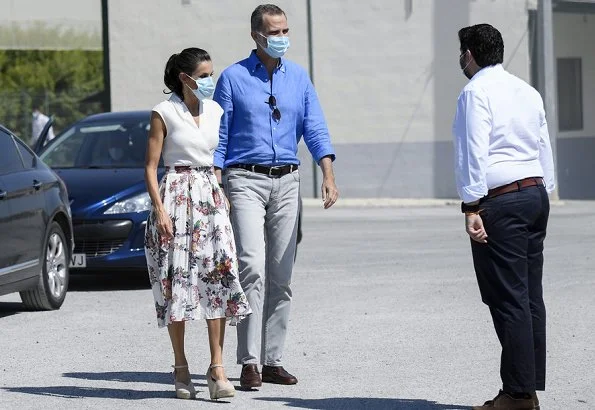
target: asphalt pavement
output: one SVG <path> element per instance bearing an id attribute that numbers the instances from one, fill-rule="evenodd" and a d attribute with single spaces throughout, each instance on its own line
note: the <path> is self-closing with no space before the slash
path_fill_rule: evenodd
<path id="1" fill-rule="evenodd" d="M 209 361 L 205 322 L 190 323 L 185 337 L 190 367 L 199 397 L 193 401 L 175 400 L 170 366 L 173 360 L 166 329 L 157 329 L 152 297 L 145 277 L 118 274 L 74 277 L 62 310 L 49 312 L 25 312 L 17 295 L 0 296 L 0 409 L 160 409 L 164 408 L 261 409 L 396 409 L 427 410 L 465 409 L 495 396 L 499 388 L 499 347 L 487 308 L 482 304 L 472 268 L 469 244 L 456 203 L 396 201 L 385 204 L 372 200 L 363 203 L 344 201 L 326 212 L 317 201 L 306 201 L 304 212 L 304 237 L 299 249 L 293 280 L 294 295 L 284 366 L 300 379 L 296 386 L 265 385 L 256 391 L 238 391 L 233 400 L 209 402 L 205 376 Z M 595 202 L 566 202 L 553 205 L 546 245 L 544 287 L 548 318 L 548 369 L 547 390 L 539 395 L 543 409 L 595 409 L 595 234 Z M 241 368 L 235 364 L 236 329 L 229 326 L 224 350 L 226 371 L 236 386 Z"/>

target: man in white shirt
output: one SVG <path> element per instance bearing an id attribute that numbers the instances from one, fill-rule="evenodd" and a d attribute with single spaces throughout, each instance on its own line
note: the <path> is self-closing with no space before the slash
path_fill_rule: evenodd
<path id="1" fill-rule="evenodd" d="M 464 28 L 459 31 L 461 69 L 470 80 L 459 96 L 456 115 L 453 125 L 456 181 L 466 222 L 466 230 L 470 237 L 474 265 L 482 300 L 489 307 L 502 350 L 500 373 L 503 386 L 497 397 L 473 409 L 539 409 L 539 403 L 535 391 L 545 389 L 546 338 L 545 333 L 545 307 L 542 296 L 543 247 L 549 214 L 549 194 L 555 187 L 553 159 L 542 99 L 538 92 L 528 84 L 509 73 L 502 67 L 504 46 L 500 32 L 486 23 Z"/>
<path id="2" fill-rule="evenodd" d="M 32 116 L 32 134 L 30 146 L 34 146 L 42 131 L 44 127 L 49 120 L 49 117 L 45 115 L 40 111 L 39 107 L 35 107 L 33 111 Z M 48 131 L 48 135 L 46 143 L 54 138 L 53 126 Z"/>

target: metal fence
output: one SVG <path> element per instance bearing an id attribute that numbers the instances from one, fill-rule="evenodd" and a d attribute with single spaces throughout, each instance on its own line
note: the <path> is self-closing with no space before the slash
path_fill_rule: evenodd
<path id="1" fill-rule="evenodd" d="M 12 131 L 28 144 L 32 139 L 32 114 L 35 106 L 39 106 L 41 112 L 46 115 L 54 117 L 54 131 L 56 135 L 70 124 L 81 119 L 90 114 L 103 112 L 102 95 L 101 90 L 95 93 L 69 92 L 57 93 L 49 91 L 33 92 L 23 90 L 19 91 L 0 92 L 0 123 Z"/>

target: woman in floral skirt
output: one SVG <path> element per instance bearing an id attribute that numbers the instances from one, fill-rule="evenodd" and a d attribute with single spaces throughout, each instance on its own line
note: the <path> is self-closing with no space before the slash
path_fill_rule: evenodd
<path id="1" fill-rule="evenodd" d="M 233 233 L 228 214 L 228 202 L 213 173 L 213 153 L 218 144 L 220 120 L 223 108 L 209 98 L 214 92 L 213 67 L 209 54 L 202 49 L 189 48 L 170 57 L 166 65 L 164 77 L 165 85 L 172 93 L 169 99 L 158 104 L 152 111 L 146 158 L 145 175 L 148 190 L 153 205 L 148 220 L 145 239 L 145 248 L 149 275 L 156 307 L 158 327 L 168 327 L 174 354 L 174 372 L 176 395 L 180 398 L 195 398 L 196 392 L 191 380 L 184 348 L 185 321 L 206 318 L 211 356 L 211 361 L 206 375 L 211 399 L 234 396 L 234 386 L 227 380 L 222 363 L 222 351 L 227 318 L 233 324 L 252 312 L 237 277 L 237 263 Z M 158 185 L 157 169 L 161 155 L 167 171 Z"/>

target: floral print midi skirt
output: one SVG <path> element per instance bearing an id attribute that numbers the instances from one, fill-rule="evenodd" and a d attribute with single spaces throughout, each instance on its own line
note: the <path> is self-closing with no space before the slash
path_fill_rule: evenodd
<path id="1" fill-rule="evenodd" d="M 201 168 L 175 167 L 167 170 L 159 185 L 161 200 L 172 221 L 174 237 L 170 240 L 162 237 L 156 228 L 155 208 L 150 211 L 145 232 L 145 250 L 151 287 L 155 301 L 158 326 L 163 327 L 177 321 L 204 319 L 228 318 L 233 325 L 252 312 L 238 280 L 238 266 L 233 232 L 228 215 L 228 209 L 221 189 L 210 167 Z"/>

